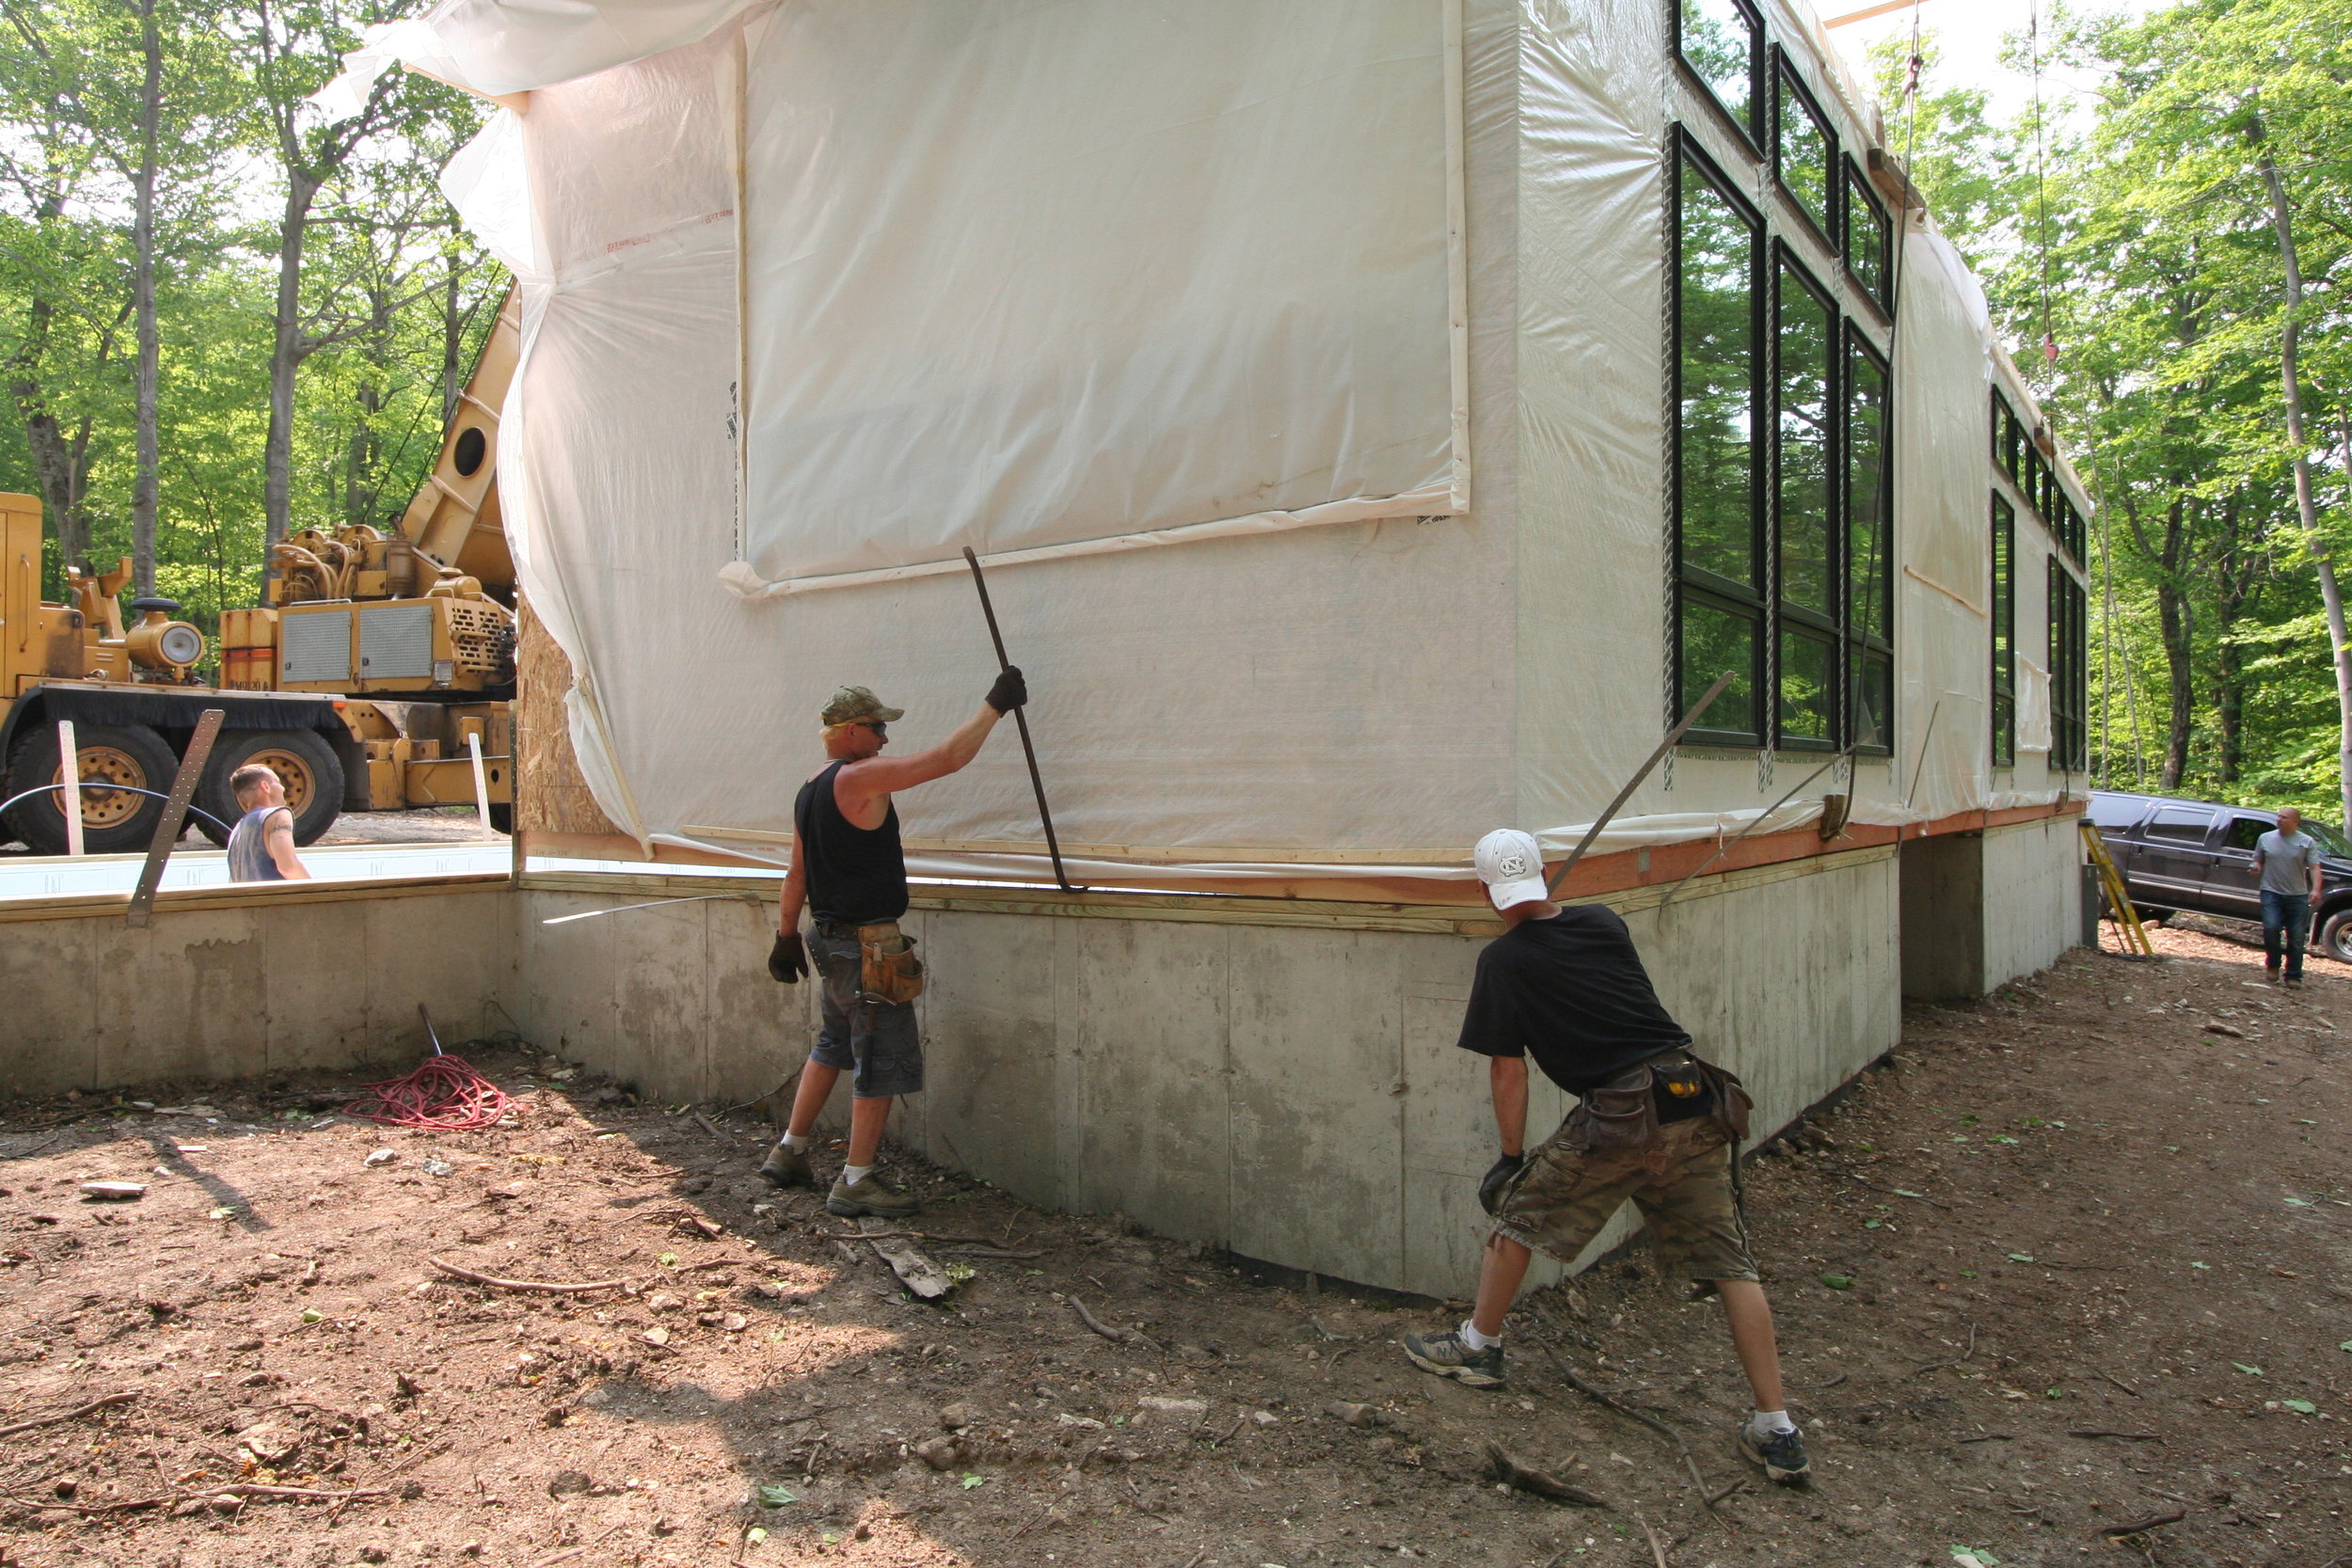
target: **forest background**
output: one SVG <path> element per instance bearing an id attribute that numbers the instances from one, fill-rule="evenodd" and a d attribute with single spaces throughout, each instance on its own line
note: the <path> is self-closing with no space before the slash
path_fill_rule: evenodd
<path id="1" fill-rule="evenodd" d="M 2342 822 L 2352 767 L 2352 659 L 2332 563 L 2352 537 L 2352 0 L 2201 0 L 2131 18 L 2030 3 L 2003 63 L 2033 86 L 2023 111 L 2001 116 L 1987 87 L 1939 72 L 1931 6 L 1871 54 L 1890 146 L 1907 161 L 1935 222 L 1979 271 L 1998 328 L 2093 499 L 2090 660 L 2094 780 L 2253 803 L 2306 802 Z M 64 564 L 135 558 L 138 586 L 174 599 L 210 634 L 221 610 L 255 602 L 268 545 L 304 528 L 389 527 L 429 468 L 506 279 L 459 229 L 435 181 L 487 106 L 429 80 L 394 70 L 343 119 L 304 108 L 368 25 L 421 10 L 425 0 L 0 0 L 0 488 L 40 494 L 48 521 L 44 592 L 58 596 Z M 2062 66 L 2069 90 L 2042 90 Z"/>

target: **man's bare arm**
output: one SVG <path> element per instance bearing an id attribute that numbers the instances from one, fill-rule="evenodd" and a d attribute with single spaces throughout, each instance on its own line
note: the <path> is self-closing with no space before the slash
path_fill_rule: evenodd
<path id="1" fill-rule="evenodd" d="M 284 879 L 310 879 L 310 874 L 296 854 L 291 814 L 282 810 L 266 820 L 264 828 L 264 845 L 271 859 Z"/>
<path id="2" fill-rule="evenodd" d="M 960 771 L 973 760 L 1002 715 L 984 702 L 976 713 L 937 746 L 903 758 L 877 757 L 844 765 L 834 776 L 835 800 L 845 812 L 855 816 L 879 798 Z"/>
<path id="3" fill-rule="evenodd" d="M 798 930 L 806 897 L 805 854 L 801 835 L 796 828 L 792 837 L 790 864 L 781 887 L 778 928 L 780 932 L 790 933 Z"/>
<path id="4" fill-rule="evenodd" d="M 1524 1057 L 1490 1056 L 1490 1091 L 1503 1154 L 1515 1158 L 1522 1154 L 1529 1097 L 1527 1062 Z"/>

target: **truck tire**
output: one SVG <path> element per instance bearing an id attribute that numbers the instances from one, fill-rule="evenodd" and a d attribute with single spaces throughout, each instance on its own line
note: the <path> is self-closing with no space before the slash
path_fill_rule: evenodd
<path id="1" fill-rule="evenodd" d="M 84 781 L 105 780 L 167 795 L 179 766 L 173 752 L 156 733 L 145 727 L 76 723 L 76 744 Z M 137 852 L 149 847 L 165 803 L 152 796 L 83 790 L 85 851 L 90 854 Z M 18 802 L 8 814 L 6 828 L 39 855 L 64 855 L 68 849 L 61 792 L 53 789 Z M 56 729 L 45 723 L 26 737 L 10 756 L 4 799 L 61 782 Z"/>
<path id="2" fill-rule="evenodd" d="M 2318 939 L 2314 946 L 2321 955 L 2340 962 L 2352 963 L 2352 906 L 2323 914 L 2320 918 Z"/>
<path id="3" fill-rule="evenodd" d="M 294 820 L 294 837 L 298 846 L 309 846 L 325 833 L 340 814 L 345 787 L 344 769 L 330 745 L 317 733 L 306 730 L 251 731 L 224 731 L 216 743 L 197 793 L 198 803 L 232 827 L 243 814 L 228 781 L 239 768 L 254 762 L 270 767 L 283 782 Z M 207 824 L 200 824 L 208 836 L 225 844 L 225 837 Z"/>

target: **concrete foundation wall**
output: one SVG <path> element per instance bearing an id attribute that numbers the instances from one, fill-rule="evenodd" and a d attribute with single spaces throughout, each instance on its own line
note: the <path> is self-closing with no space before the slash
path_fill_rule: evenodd
<path id="1" fill-rule="evenodd" d="M 412 1062 L 429 1050 L 417 1008 L 426 1005 L 446 1042 L 474 1037 L 504 1024 L 490 1004 L 514 990 L 514 895 L 500 879 L 401 896 L 380 885 L 327 895 L 303 892 L 207 907 L 181 907 L 167 894 L 145 929 L 128 928 L 119 903 L 103 915 L 0 922 L 0 1084 L 18 1095 L 235 1079 L 278 1072 Z"/>
<path id="2" fill-rule="evenodd" d="M 910 1145 L 1047 1208 L 1127 1213 L 1166 1233 L 1364 1283 L 1447 1295 L 1468 1290 L 1485 1231 L 1473 1186 L 1497 1151 L 1484 1062 L 1454 1046 L 1481 938 L 1414 933 L 1068 915 L 918 911 L 905 922 L 932 968 L 921 1012 L 930 1086 L 906 1102 L 893 1131 Z M 1707 1053 L 1745 1077 L 1757 1097 L 1759 1137 L 1825 1095 L 1897 1040 L 1897 875 L 1893 854 L 1877 849 L 1802 863 L 1725 893 L 1694 887 L 1661 914 L 1655 890 L 1629 899 L 1629 919 L 1663 998 Z M 774 918 L 768 906 L 715 901 L 547 927 L 545 918 L 627 901 L 619 895 L 524 892 L 520 896 L 518 1014 L 531 1037 L 668 1100 L 750 1100 L 797 1068 L 813 1036 L 814 991 L 774 985 L 762 967 Z M 1530 1135 L 1547 1132 L 1566 1110 L 1560 1093 L 1537 1083 Z"/>
<path id="3" fill-rule="evenodd" d="M 1984 994 L 2014 978 L 2040 971 L 2081 939 L 2081 896 L 2077 817 L 2039 820 L 1976 832 L 1945 834 L 1905 841 L 1900 847 L 1902 994 L 1925 1001 L 1963 1000 Z"/>

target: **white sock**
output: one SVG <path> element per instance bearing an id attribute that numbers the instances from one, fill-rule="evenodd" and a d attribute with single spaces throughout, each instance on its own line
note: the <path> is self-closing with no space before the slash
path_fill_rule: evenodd
<path id="1" fill-rule="evenodd" d="M 1776 1433 L 1796 1431 L 1796 1425 L 1784 1409 L 1767 1412 L 1759 1410 L 1754 1413 L 1749 1423 L 1751 1431 L 1759 1437 Z"/>
<path id="2" fill-rule="evenodd" d="M 844 1165 L 842 1172 L 843 1184 L 854 1186 L 865 1180 L 873 1167 L 869 1166 Z"/>
<path id="3" fill-rule="evenodd" d="M 1490 1346 L 1500 1345 L 1502 1338 L 1500 1334 L 1489 1336 L 1481 1333 L 1470 1320 L 1465 1320 L 1460 1328 L 1459 1333 L 1465 1344 L 1473 1352 L 1482 1352 Z"/>
<path id="4" fill-rule="evenodd" d="M 787 1132 L 781 1140 L 781 1147 L 791 1152 L 804 1152 L 813 1140 L 813 1135 L 803 1135 Z"/>

